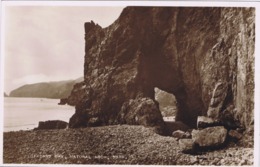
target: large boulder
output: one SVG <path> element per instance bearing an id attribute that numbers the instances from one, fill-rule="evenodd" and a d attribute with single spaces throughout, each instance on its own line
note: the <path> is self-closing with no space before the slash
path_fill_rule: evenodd
<path id="1" fill-rule="evenodd" d="M 163 119 L 158 107 L 158 104 L 154 103 L 156 102 L 149 98 L 140 98 L 138 99 L 132 100 L 132 99 L 128 102 L 124 103 L 118 116 L 119 116 L 118 120 L 122 123 L 130 124 L 135 125 L 140 125 L 150 126 L 163 125 L 164 123 Z"/>
<path id="2" fill-rule="evenodd" d="M 227 130 L 222 126 L 217 126 L 215 127 L 211 127 L 200 130 L 193 130 L 192 133 L 192 140 L 201 147 L 217 147 L 223 145 L 226 140 L 227 134 Z"/>
<path id="3" fill-rule="evenodd" d="M 237 119 L 243 126 L 247 127 L 253 118 L 254 91 L 254 70 L 255 8 L 224 8 L 158 7 L 126 7 L 116 21 L 107 28 L 103 28 L 93 22 L 85 23 L 85 47 L 84 80 L 72 93 L 75 97 L 70 97 L 76 106 L 76 112 L 70 121 L 70 127 L 90 126 L 88 120 L 98 120 L 100 125 L 116 124 L 120 122 L 138 124 L 162 126 L 160 110 L 154 108 L 154 91 L 155 87 L 175 95 L 178 109 L 175 119 L 195 128 L 198 115 L 208 115 L 213 118 L 218 118 L 229 104 L 235 107 L 232 117 Z M 133 107 L 141 107 L 136 104 L 141 99 L 146 99 L 138 113 Z M 129 110 L 122 106 L 130 106 Z M 133 119 L 136 113 L 137 120 Z M 129 104 L 132 99 L 133 105 Z"/>
<path id="4" fill-rule="evenodd" d="M 51 120 L 47 121 L 40 121 L 38 127 L 33 130 L 39 130 L 54 129 L 64 129 L 68 127 L 68 123 L 64 121 L 58 120 Z"/>

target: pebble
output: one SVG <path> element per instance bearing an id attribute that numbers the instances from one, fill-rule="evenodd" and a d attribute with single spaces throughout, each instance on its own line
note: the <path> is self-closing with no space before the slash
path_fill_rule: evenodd
<path id="1" fill-rule="evenodd" d="M 82 164 L 86 163 L 91 164 L 131 164 L 154 165 L 224 165 L 226 166 L 231 165 L 235 166 L 246 165 L 253 165 L 253 148 L 249 148 L 230 146 L 226 148 L 209 152 L 205 152 L 201 155 L 191 155 L 183 154 L 180 150 L 179 142 L 175 138 L 169 137 L 161 136 L 142 126 L 136 126 L 123 125 L 119 126 L 109 126 L 86 128 L 79 131 L 74 129 L 69 129 L 65 131 L 60 130 L 32 132 L 28 131 L 18 132 L 4 132 L 4 153 L 3 158 L 5 163 L 45 164 L 49 163 L 62 164 L 73 164 L 77 163 Z M 91 157 L 100 156 L 99 159 L 91 159 L 87 160 L 83 158 L 54 158 L 54 153 L 59 153 L 65 156 L 74 155 L 83 155 Z M 27 158 L 33 155 L 45 155 L 46 153 L 51 154 L 53 158 Z M 123 155 L 123 157 L 114 158 L 110 158 L 117 155 Z M 110 136 L 108 141 L 106 136 Z"/>

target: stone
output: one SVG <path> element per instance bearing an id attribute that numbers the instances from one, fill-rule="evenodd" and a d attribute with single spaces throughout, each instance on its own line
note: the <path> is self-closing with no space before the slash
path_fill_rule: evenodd
<path id="1" fill-rule="evenodd" d="M 222 126 L 217 126 L 215 127 L 210 127 L 200 130 L 193 130 L 192 133 L 192 140 L 201 147 L 216 147 L 221 146 L 225 142 L 227 134 L 227 130 Z"/>
<path id="2" fill-rule="evenodd" d="M 194 147 L 194 143 L 192 139 L 181 139 L 178 141 L 179 143 L 180 148 L 183 153 L 194 153 L 195 152 Z"/>
<path id="3" fill-rule="evenodd" d="M 180 121 L 192 128 L 197 126 L 197 116 L 209 113 L 208 117 L 217 118 L 220 112 L 229 104 L 235 105 L 237 112 L 232 113 L 232 117 L 238 118 L 239 122 L 246 127 L 250 124 L 252 118 L 254 105 L 254 83 L 255 13 L 255 8 L 225 8 L 155 7 L 126 7 L 115 22 L 108 27 L 103 28 L 93 22 L 85 23 L 85 44 L 84 75 L 84 81 L 75 87 L 69 99 L 77 108 L 69 123 L 71 127 L 77 127 L 88 126 L 89 118 L 98 117 L 102 125 L 117 124 L 121 122 L 151 126 L 163 126 L 160 110 L 149 108 L 156 103 L 154 88 L 158 88 L 172 94 L 176 97 L 178 109 L 176 115 L 176 121 Z M 152 100 L 154 104 L 144 105 L 136 112 L 135 107 L 140 107 L 136 103 L 144 98 Z M 128 111 L 126 115 L 122 110 Z M 134 104 L 130 104 L 131 99 Z"/>
<path id="4" fill-rule="evenodd" d="M 101 122 L 98 117 L 92 117 L 94 118 L 90 118 L 88 121 L 88 126 L 93 126 L 91 127 L 96 126 L 102 125 L 101 124 Z"/>
<path id="5" fill-rule="evenodd" d="M 195 165 L 195 164 L 199 163 L 199 161 L 198 157 L 191 157 L 190 159 L 190 163 L 191 165 Z"/>
<path id="6" fill-rule="evenodd" d="M 240 140 L 243 136 L 243 135 L 236 130 L 229 130 L 228 134 L 229 138 L 236 141 Z"/>
<path id="7" fill-rule="evenodd" d="M 68 123 L 64 121 L 58 120 L 51 120 L 47 121 L 40 121 L 37 128 L 33 129 L 36 130 L 52 129 L 66 129 L 68 127 Z"/>
<path id="8" fill-rule="evenodd" d="M 180 130 L 176 130 L 178 131 L 174 131 L 172 134 L 172 137 L 179 139 L 191 138 L 191 134 L 189 132 L 185 132 Z"/>
<path id="9" fill-rule="evenodd" d="M 180 121 L 165 121 L 165 127 L 167 131 L 167 135 L 172 135 L 173 132 L 179 130 L 186 132 L 191 129 L 190 128 L 190 127 L 182 122 Z"/>
<path id="10" fill-rule="evenodd" d="M 68 100 L 67 98 L 63 98 L 59 100 L 61 101 L 57 104 L 59 105 L 63 105 L 67 104 Z"/>
<path id="11" fill-rule="evenodd" d="M 197 121 L 197 128 L 205 128 L 209 127 L 218 126 L 220 125 L 220 122 L 216 120 L 215 120 L 212 118 L 207 117 L 203 116 L 198 116 Z"/>
<path id="12" fill-rule="evenodd" d="M 121 110 L 118 115 L 118 120 L 121 124 L 124 123 L 135 125 L 154 126 L 163 126 L 164 124 L 164 120 L 163 122 L 162 116 L 159 110 L 157 103 L 153 100 L 149 98 L 140 98 L 136 99 L 132 99 L 130 100 L 122 106 Z"/>

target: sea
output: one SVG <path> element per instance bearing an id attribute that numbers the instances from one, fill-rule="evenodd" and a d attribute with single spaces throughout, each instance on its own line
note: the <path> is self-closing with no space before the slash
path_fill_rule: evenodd
<path id="1" fill-rule="evenodd" d="M 58 104 L 60 100 L 58 99 L 36 98 L 23 98 L 5 97 L 4 100 L 4 110 L 3 115 L 4 129 L 3 127 L 4 132 L 24 130 L 30 130 L 36 128 L 38 125 L 39 121 L 56 120 L 60 120 L 64 121 L 69 122 L 70 117 L 75 113 L 75 109 L 73 106 L 65 105 L 58 105 Z"/>

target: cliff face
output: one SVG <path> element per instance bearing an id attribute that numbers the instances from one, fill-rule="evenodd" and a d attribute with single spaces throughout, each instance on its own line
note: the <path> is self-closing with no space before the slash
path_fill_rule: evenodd
<path id="1" fill-rule="evenodd" d="M 80 127 L 123 123 L 162 127 L 163 122 L 160 110 L 154 96 L 155 87 L 175 95 L 178 107 L 176 119 L 194 127 L 198 115 L 207 115 L 221 119 L 231 119 L 246 127 L 253 123 L 254 95 L 254 57 L 255 17 L 253 8 L 200 8 L 168 7 L 126 7 L 119 18 L 110 26 L 104 29 L 94 23 L 85 23 L 85 48 L 84 81 L 73 90 L 77 100 L 76 105 L 76 112 L 70 120 L 69 126 L 73 128 Z"/>

